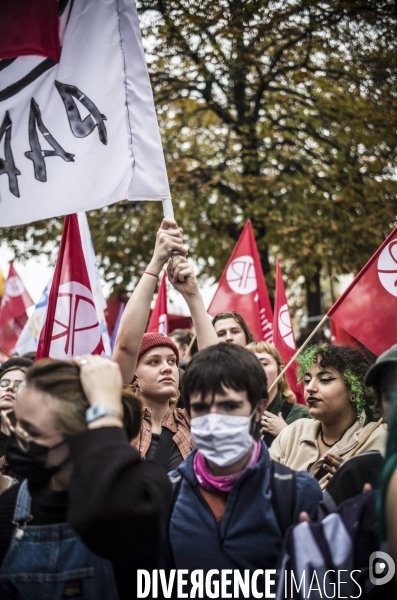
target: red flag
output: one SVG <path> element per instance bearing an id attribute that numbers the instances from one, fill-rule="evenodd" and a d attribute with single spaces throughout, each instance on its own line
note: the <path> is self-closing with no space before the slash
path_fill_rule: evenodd
<path id="1" fill-rule="evenodd" d="M 68 360 L 76 355 L 89 354 L 102 354 L 104 350 L 100 328 L 82 247 L 77 217 L 73 214 L 65 217 L 61 243 L 49 297 L 46 319 L 40 335 L 36 360 L 46 357 Z"/>
<path id="2" fill-rule="evenodd" d="M 273 344 L 281 354 L 285 366 L 289 362 L 296 352 L 296 343 L 291 321 L 279 260 L 277 258 L 276 263 L 276 277 L 275 298 L 273 328 Z M 303 386 L 298 384 L 296 371 L 298 370 L 296 362 L 286 371 L 286 378 L 299 403 L 305 404 L 303 394 Z"/>
<path id="3" fill-rule="evenodd" d="M 0 347 L 7 352 L 11 352 L 15 346 L 19 336 L 28 318 L 26 313 L 26 309 L 34 304 L 34 303 L 24 286 L 11 261 L 7 280 L 4 286 L 4 291 L 0 307 Z"/>
<path id="4" fill-rule="evenodd" d="M 265 281 L 251 224 L 248 220 L 220 280 L 217 290 L 207 311 L 212 317 L 221 312 L 232 311 L 238 311 L 247 323 L 257 340 L 263 339 L 271 344 L 273 337 L 273 316 Z"/>
<path id="5" fill-rule="evenodd" d="M 21 56 L 31 55 L 49 57 L 58 62 L 60 55 L 58 4 L 58 0 L 1 0 L 0 5 L 0 59 L 10 59 Z"/>
<path id="6" fill-rule="evenodd" d="M 151 315 L 148 327 L 146 332 L 154 332 L 163 333 L 164 335 L 168 335 L 168 325 L 167 302 L 166 273 L 164 272 L 159 289 L 155 305 Z"/>
<path id="7" fill-rule="evenodd" d="M 356 340 L 346 331 L 341 327 L 331 318 L 331 341 L 333 345 L 347 345 L 355 347 L 358 347 Z"/>
<path id="8" fill-rule="evenodd" d="M 356 277 L 347 289 L 330 309 L 327 314 L 341 327 L 370 350 L 378 356 L 392 345 L 397 343 L 397 228 L 395 228 Z"/>

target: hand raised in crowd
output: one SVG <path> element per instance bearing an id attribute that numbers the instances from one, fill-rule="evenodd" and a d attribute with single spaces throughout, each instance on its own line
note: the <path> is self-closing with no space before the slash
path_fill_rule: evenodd
<path id="1" fill-rule="evenodd" d="M 121 400 L 123 383 L 120 369 L 117 363 L 97 355 L 75 356 L 74 361 L 80 368 L 80 381 L 86 397 L 91 407 L 102 404 L 119 414 L 120 418 L 108 416 L 101 419 L 90 424 L 93 427 L 104 424 L 105 418 L 109 421 L 108 425 L 122 426 L 121 418 L 123 414 L 123 409 Z"/>
<path id="2" fill-rule="evenodd" d="M 277 437 L 279 434 L 287 425 L 286 421 L 283 419 L 281 411 L 278 416 L 273 414 L 266 410 L 261 417 L 261 425 L 264 432 L 269 433 L 275 437 Z"/>
<path id="3" fill-rule="evenodd" d="M 175 289 L 180 292 L 184 296 L 194 296 L 199 293 L 199 289 L 197 279 L 193 267 L 184 256 L 179 255 L 174 257 L 169 263 L 167 269 L 167 275 L 169 280 Z"/>
<path id="4" fill-rule="evenodd" d="M 176 221 L 169 219 L 163 219 L 163 220 L 156 236 L 156 240 L 153 255 L 147 270 L 159 274 L 165 263 L 175 254 L 185 256 L 187 255 L 187 248 L 183 245 L 182 230 L 177 225 Z"/>

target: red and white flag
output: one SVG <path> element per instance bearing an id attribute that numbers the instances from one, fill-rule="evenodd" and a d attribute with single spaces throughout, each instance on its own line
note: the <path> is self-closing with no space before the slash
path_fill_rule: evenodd
<path id="1" fill-rule="evenodd" d="M 395 228 L 359 273 L 347 289 L 326 314 L 341 327 L 370 350 L 378 356 L 397 342 L 397 228 Z"/>
<path id="2" fill-rule="evenodd" d="M 221 312 L 236 311 L 240 313 L 250 328 L 256 340 L 264 340 L 271 343 L 273 338 L 273 315 L 257 248 L 250 220 L 248 220 L 223 273 L 216 292 L 208 309 L 208 313 L 213 317 Z"/>
<path id="3" fill-rule="evenodd" d="M 40 335 L 36 359 L 47 357 L 58 359 L 70 360 L 73 356 L 85 354 L 105 354 L 101 331 L 82 247 L 77 215 L 70 215 L 65 217 L 61 243 L 49 297 L 46 318 Z"/>
<path id="4" fill-rule="evenodd" d="M 168 324 L 167 301 L 166 272 L 164 272 L 158 292 L 157 299 L 148 324 L 147 332 L 157 332 L 168 336 Z"/>
<path id="5" fill-rule="evenodd" d="M 34 304 L 34 303 L 24 286 L 11 261 L 8 276 L 4 286 L 4 290 L 0 306 L 0 348 L 9 353 L 13 350 L 24 326 L 28 319 L 26 309 Z"/>
<path id="6" fill-rule="evenodd" d="M 11 226 L 102 207 L 121 200 L 164 200 L 171 198 L 151 86 L 142 43 L 136 4 L 134 0 L 2 0 L 0 6 L 0 227 Z"/>
<path id="7" fill-rule="evenodd" d="M 291 321 L 287 299 L 280 266 L 278 258 L 276 261 L 276 277 L 275 298 L 273 328 L 273 344 L 280 353 L 285 366 L 289 362 L 296 352 L 296 343 Z M 303 391 L 303 386 L 298 384 L 296 371 L 297 369 L 297 364 L 293 363 L 286 373 L 287 380 L 299 403 L 304 404 Z"/>

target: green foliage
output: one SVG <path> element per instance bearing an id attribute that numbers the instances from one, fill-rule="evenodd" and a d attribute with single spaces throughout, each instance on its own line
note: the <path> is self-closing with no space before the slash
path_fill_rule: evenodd
<path id="1" fill-rule="evenodd" d="M 187 0 L 139 0 L 138 5 L 177 220 L 187 235 L 191 256 L 200 262 L 201 274 L 219 277 L 248 217 L 252 221 L 263 266 L 272 287 L 273 277 L 272 257 L 279 256 L 290 282 L 304 274 L 309 292 L 320 271 L 331 277 L 359 270 L 377 248 L 396 222 L 397 206 L 395 159 L 397 149 L 396 58 L 397 31 L 393 0 L 203 0 L 198 4 Z M 116 286 L 124 286 L 139 276 L 148 260 L 155 233 L 161 219 L 161 205 L 154 203 L 123 203 L 88 214 L 94 243 L 106 276 Z M 19 253 L 26 256 L 41 252 L 49 240 L 59 235 L 59 226 L 53 221 L 2 231 L 2 239 L 7 239 Z"/>

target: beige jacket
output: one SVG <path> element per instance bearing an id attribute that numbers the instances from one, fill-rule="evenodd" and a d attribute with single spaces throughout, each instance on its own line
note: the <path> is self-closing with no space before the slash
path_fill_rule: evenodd
<path id="1" fill-rule="evenodd" d="M 322 466 L 324 461 L 320 456 L 317 439 L 321 423 L 313 419 L 299 419 L 282 430 L 273 443 L 269 451 L 271 458 L 295 470 L 304 470 L 314 476 Z M 340 456 L 346 456 L 375 425 L 373 421 L 362 427 L 358 420 L 348 429 L 340 441 L 329 450 Z M 373 432 L 356 454 L 360 454 L 370 450 L 376 450 L 383 451 L 386 443 L 387 433 L 387 426 L 382 423 Z M 319 482 L 324 482 L 325 476 Z"/>

